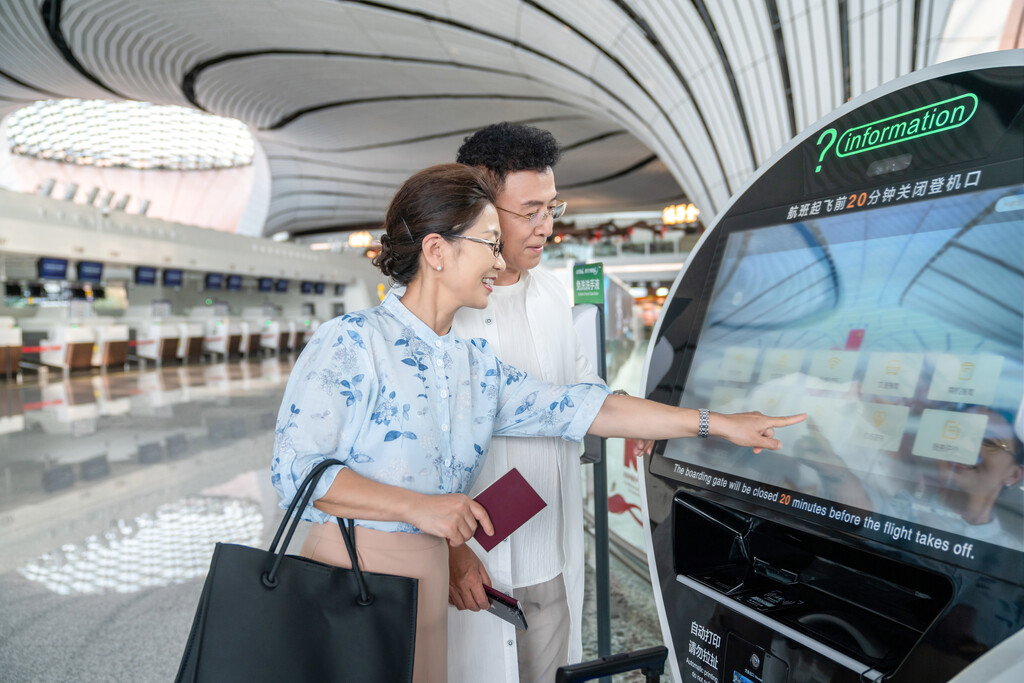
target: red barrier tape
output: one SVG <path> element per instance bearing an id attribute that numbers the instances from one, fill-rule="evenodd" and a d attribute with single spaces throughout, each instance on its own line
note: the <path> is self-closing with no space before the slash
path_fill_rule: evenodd
<path id="1" fill-rule="evenodd" d="M 57 405 L 61 405 L 64 403 L 63 399 L 54 399 L 56 400 L 28 403 L 24 403 L 22 407 L 23 411 L 29 411 L 38 410 L 43 408 Z"/>
<path id="2" fill-rule="evenodd" d="M 60 351 L 63 347 L 59 345 L 55 346 L 25 346 L 21 347 L 22 353 L 39 353 L 43 351 Z"/>

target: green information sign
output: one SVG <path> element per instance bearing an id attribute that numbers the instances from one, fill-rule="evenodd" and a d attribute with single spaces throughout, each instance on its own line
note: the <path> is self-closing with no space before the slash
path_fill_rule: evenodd
<path id="1" fill-rule="evenodd" d="M 978 109 L 978 97 L 972 93 L 965 93 L 960 95 L 890 116 L 846 130 L 840 135 L 836 128 L 827 128 L 819 137 L 816 144 L 820 146 L 824 143 L 815 172 L 821 171 L 821 164 L 835 142 L 834 152 L 839 157 L 846 157 L 918 138 L 956 129 L 970 121 Z"/>
<path id="2" fill-rule="evenodd" d="M 574 304 L 604 304 L 604 286 L 603 263 L 595 264 L 576 264 L 573 268 L 573 280 Z"/>

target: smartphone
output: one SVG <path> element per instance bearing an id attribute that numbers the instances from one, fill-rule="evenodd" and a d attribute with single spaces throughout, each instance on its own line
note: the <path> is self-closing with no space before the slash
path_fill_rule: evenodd
<path id="1" fill-rule="evenodd" d="M 488 611 L 514 625 L 517 629 L 524 630 L 528 628 L 525 617 L 518 600 L 495 589 L 487 585 L 483 585 L 490 604 Z"/>

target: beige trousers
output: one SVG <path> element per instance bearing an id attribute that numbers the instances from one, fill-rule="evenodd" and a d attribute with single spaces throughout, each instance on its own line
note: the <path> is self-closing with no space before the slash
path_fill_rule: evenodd
<path id="1" fill-rule="evenodd" d="M 413 683 L 445 683 L 447 671 L 448 546 L 444 539 L 424 534 L 382 532 L 357 526 L 355 530 L 356 549 L 361 569 L 366 571 L 413 577 L 419 579 L 418 590 L 417 621 Z M 324 563 L 347 568 L 352 565 L 337 522 L 323 524 L 313 525 L 299 553 L 303 556 Z"/>
<path id="2" fill-rule="evenodd" d="M 528 627 L 528 631 L 517 631 L 517 649 L 520 683 L 550 683 L 555 680 L 558 667 L 568 664 L 570 618 L 563 576 L 559 575 L 552 580 L 539 584 L 513 589 L 512 594 L 521 604 Z"/>

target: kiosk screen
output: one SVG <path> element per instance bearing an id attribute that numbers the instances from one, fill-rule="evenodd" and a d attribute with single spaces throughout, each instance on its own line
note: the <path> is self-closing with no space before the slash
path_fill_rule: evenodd
<path id="1" fill-rule="evenodd" d="M 779 415 L 807 412 L 807 422 L 778 430 L 782 450 L 758 455 L 719 440 L 679 439 L 667 443 L 663 454 L 676 476 L 820 523 L 954 561 L 973 563 L 977 548 L 987 543 L 1017 551 L 1024 549 L 1022 444 L 1013 426 L 1021 406 L 1024 334 L 1024 186 L 1015 184 L 802 221 L 727 231 L 718 245 L 707 308 L 679 404 L 722 412 L 758 411 Z"/>

